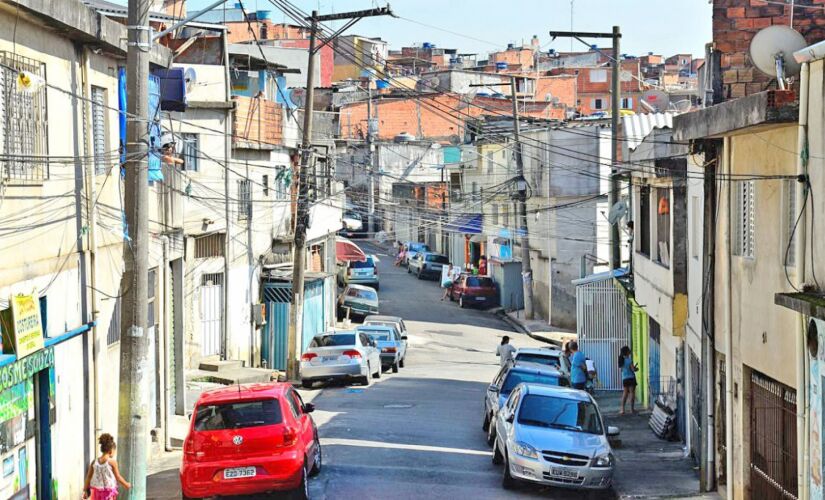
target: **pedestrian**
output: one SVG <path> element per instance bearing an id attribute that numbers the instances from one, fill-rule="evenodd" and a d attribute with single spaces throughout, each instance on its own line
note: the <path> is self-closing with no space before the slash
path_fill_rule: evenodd
<path id="1" fill-rule="evenodd" d="M 573 388 L 585 391 L 587 382 L 587 372 L 586 359 L 585 354 L 578 350 L 578 345 L 576 341 L 571 341 L 568 345 L 571 355 L 571 383 Z"/>
<path id="2" fill-rule="evenodd" d="M 451 295 L 452 293 L 454 283 L 453 276 L 453 272 L 454 268 L 451 262 L 448 266 L 447 271 L 441 284 L 442 288 L 444 288 L 444 292 L 440 300 L 443 301 Z"/>
<path id="3" fill-rule="evenodd" d="M 405 254 L 405 245 L 401 244 L 400 243 L 399 248 L 399 249 L 396 260 L 394 264 L 397 268 L 398 267 L 400 266 L 404 258 Z"/>
<path id="4" fill-rule="evenodd" d="M 116 444 L 111 434 L 105 433 L 100 436 L 99 441 L 101 455 L 90 464 L 85 480 L 83 494 L 83 499 L 102 500 L 115 500 L 118 495 L 118 483 L 128 490 L 132 485 L 121 476 L 117 462 L 114 457 L 116 453 Z"/>
<path id="5" fill-rule="evenodd" d="M 632 413 L 636 413 L 635 406 L 635 392 L 637 384 L 635 373 L 638 369 L 638 365 L 632 362 L 632 357 L 630 348 L 626 345 L 621 348 L 618 360 L 618 365 L 621 370 L 623 390 L 620 415 L 624 415 L 626 402 L 629 400 Z"/>
<path id="6" fill-rule="evenodd" d="M 480 260 L 479 261 L 478 269 L 479 275 L 483 276 L 487 276 L 487 259 L 485 256 L 481 256 Z"/>
<path id="7" fill-rule="evenodd" d="M 496 348 L 496 355 L 500 357 L 500 366 L 504 366 L 513 359 L 516 351 L 516 348 L 512 346 L 509 342 L 510 340 L 509 336 L 504 336 L 501 341 L 500 345 Z"/>

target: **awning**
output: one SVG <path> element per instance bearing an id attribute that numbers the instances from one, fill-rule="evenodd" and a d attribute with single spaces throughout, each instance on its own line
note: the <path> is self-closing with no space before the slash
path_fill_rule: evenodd
<path id="1" fill-rule="evenodd" d="M 367 256 L 356 244 L 349 240 L 344 238 L 336 238 L 336 260 L 341 262 L 346 261 L 354 261 L 363 262 L 367 260 Z"/>
<path id="2" fill-rule="evenodd" d="M 445 226 L 446 231 L 468 234 L 479 234 L 482 232 L 483 222 L 482 214 L 468 214 L 457 217 L 447 224 Z"/>

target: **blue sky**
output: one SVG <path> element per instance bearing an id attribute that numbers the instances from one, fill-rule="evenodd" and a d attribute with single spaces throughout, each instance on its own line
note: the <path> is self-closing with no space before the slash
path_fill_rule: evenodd
<path id="1" fill-rule="evenodd" d="M 547 34 L 549 30 L 569 30 L 571 26 L 571 0 L 392 0 L 391 5 L 395 13 L 404 19 L 380 18 L 362 20 L 348 32 L 369 36 L 379 36 L 390 42 L 391 48 L 430 42 L 445 48 L 454 48 L 483 55 L 514 42 L 528 41 L 535 34 L 539 36 L 543 49 L 570 50 L 570 41 L 558 39 L 553 43 Z M 611 31 L 613 24 L 619 25 L 623 31 L 622 52 L 639 56 L 651 51 L 667 56 L 680 52 L 703 56 L 705 43 L 711 40 L 711 6 L 707 0 L 573 0 L 573 29 L 579 31 Z M 363 9 L 386 4 L 375 0 L 292 0 L 305 11 L 316 9 L 323 13 Z M 245 0 L 244 5 L 251 10 L 277 10 L 268 0 Z M 194 10 L 209 4 L 209 0 L 188 0 L 188 10 Z M 460 36 L 409 21 L 415 21 L 470 37 Z M 273 20 L 285 21 L 282 14 L 273 12 Z M 226 5 L 235 5 L 233 0 Z"/>

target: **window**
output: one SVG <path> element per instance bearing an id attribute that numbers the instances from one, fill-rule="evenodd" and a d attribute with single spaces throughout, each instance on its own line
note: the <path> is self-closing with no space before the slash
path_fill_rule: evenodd
<path id="1" fill-rule="evenodd" d="M 493 174 L 494 170 L 494 159 L 493 161 L 494 153 L 492 152 L 488 152 L 487 155 L 487 173 L 489 174 Z"/>
<path id="2" fill-rule="evenodd" d="M 621 99 L 621 108 L 624 109 L 633 109 L 633 98 L 631 97 L 626 97 Z"/>
<path id="3" fill-rule="evenodd" d="M 238 221 L 247 221 L 251 219 L 252 211 L 252 204 L 251 181 L 247 179 L 242 179 L 237 181 L 238 211 Z"/>
<path id="4" fill-rule="evenodd" d="M 497 226 L 499 223 L 499 218 L 498 205 L 496 204 L 491 204 L 491 221 L 494 226 Z"/>
<path id="5" fill-rule="evenodd" d="M 607 70 L 603 69 L 594 69 L 590 71 L 590 83 L 607 83 Z"/>
<path id="6" fill-rule="evenodd" d="M 268 28 L 266 24 L 262 24 L 260 27 L 260 39 L 264 40 L 268 38 Z"/>
<path id="7" fill-rule="evenodd" d="M 206 235 L 194 237 L 195 249 L 195 258 L 223 257 L 225 249 L 225 233 L 213 233 Z"/>
<path id="8" fill-rule="evenodd" d="M 286 398 L 291 411 L 293 415 L 296 420 L 300 415 L 300 411 L 299 406 L 294 397 L 293 392 L 289 390 Z"/>
<path id="9" fill-rule="evenodd" d="M 267 175 L 263 175 L 262 177 L 263 195 L 267 197 L 269 196 L 269 176 Z"/>
<path id="10" fill-rule="evenodd" d="M 605 109 L 604 106 L 604 100 L 601 98 L 596 98 L 591 100 L 591 108 L 595 110 L 601 110 Z"/>
<path id="11" fill-rule="evenodd" d="M 21 183 L 42 181 L 49 178 L 48 164 L 30 160 L 32 156 L 43 157 L 48 156 L 46 91 L 45 87 L 32 91 L 22 91 L 17 89 L 17 76 L 19 71 L 28 71 L 41 78 L 46 79 L 45 65 L 39 61 L 0 50 L 0 154 L 14 159 L 5 160 L 0 168 L 0 177 Z"/>
<path id="12" fill-rule="evenodd" d="M 798 232 L 798 227 L 794 230 L 799 215 L 797 207 L 797 181 L 794 179 L 784 181 L 786 222 L 785 233 L 785 237 L 782 241 L 781 255 L 784 265 L 789 266 L 796 266 L 795 256 L 796 246 L 796 232 Z"/>
<path id="13" fill-rule="evenodd" d="M 637 240 L 637 248 L 640 254 L 650 257 L 650 188 L 646 186 L 640 187 L 639 208 L 639 224 Z"/>
<path id="14" fill-rule="evenodd" d="M 474 201 L 476 201 L 478 197 L 478 186 L 477 182 L 473 181 L 471 184 L 471 190 L 472 196 Z"/>
<path id="15" fill-rule="evenodd" d="M 702 233 L 703 229 L 702 218 L 703 214 L 699 196 L 693 196 L 691 200 L 691 222 L 690 220 L 691 234 L 690 242 L 692 258 L 698 259 L 702 251 Z"/>
<path id="16" fill-rule="evenodd" d="M 149 269 L 148 278 L 148 291 L 147 295 L 148 301 L 147 323 L 150 328 L 156 326 L 158 313 L 158 304 L 156 299 L 157 291 L 157 268 Z"/>
<path id="17" fill-rule="evenodd" d="M 107 345 L 112 345 L 120 340 L 121 328 L 121 320 L 122 316 L 121 307 L 121 298 L 115 299 L 115 303 L 107 334 Z"/>
<path id="18" fill-rule="evenodd" d="M 241 428 L 274 425 L 282 423 L 282 416 L 280 406 L 275 398 L 255 401 L 234 402 L 199 406 L 196 413 L 194 427 L 194 431 L 215 431 L 227 429 L 235 430 Z"/>
<path id="19" fill-rule="evenodd" d="M 288 185 L 284 178 L 289 175 L 287 166 L 281 166 L 280 169 L 280 173 L 276 176 L 275 181 L 275 195 L 277 200 L 286 200 L 288 197 Z"/>
<path id="20" fill-rule="evenodd" d="M 308 348 L 330 347 L 343 346 L 352 346 L 356 343 L 354 334 L 333 334 L 331 335 L 318 335 L 312 340 Z"/>
<path id="21" fill-rule="evenodd" d="M 182 144 L 180 153 L 184 162 L 184 168 L 188 171 L 199 171 L 199 134 L 189 133 L 181 133 L 181 140 Z"/>
<path id="22" fill-rule="evenodd" d="M 656 221 L 657 225 L 656 232 L 656 261 L 665 266 L 669 266 L 670 250 L 670 229 L 671 211 L 670 188 L 656 188 L 656 198 L 657 202 L 656 209 Z"/>
<path id="23" fill-rule="evenodd" d="M 93 153 L 94 157 L 95 173 L 100 174 L 106 173 L 108 167 L 107 163 L 106 128 L 106 89 L 92 85 L 91 90 L 91 110 Z"/>
<path id="24" fill-rule="evenodd" d="M 506 228 L 508 227 L 510 223 L 509 218 L 509 205 L 503 205 L 502 208 L 502 217 L 503 221 L 502 225 Z"/>
<path id="25" fill-rule="evenodd" d="M 736 190 L 736 206 L 734 210 L 734 221 L 736 239 L 734 243 L 734 254 L 740 256 L 750 258 L 754 258 L 755 230 L 755 206 L 754 202 L 755 192 L 755 181 L 752 180 L 748 181 L 741 181 L 733 185 Z"/>
<path id="26" fill-rule="evenodd" d="M 545 428 L 558 428 L 592 434 L 603 434 L 601 419 L 596 406 L 592 403 L 584 401 L 573 401 L 569 399 L 527 394 L 520 408 L 518 422 L 523 425 Z"/>

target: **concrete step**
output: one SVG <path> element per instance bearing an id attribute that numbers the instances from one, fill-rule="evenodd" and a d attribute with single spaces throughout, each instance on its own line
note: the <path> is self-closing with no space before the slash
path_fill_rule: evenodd
<path id="1" fill-rule="evenodd" d="M 199 368 L 200 370 L 212 372 L 220 372 L 228 370 L 232 370 L 242 368 L 243 362 L 239 360 L 216 360 L 212 361 L 204 361 L 200 363 Z"/>

